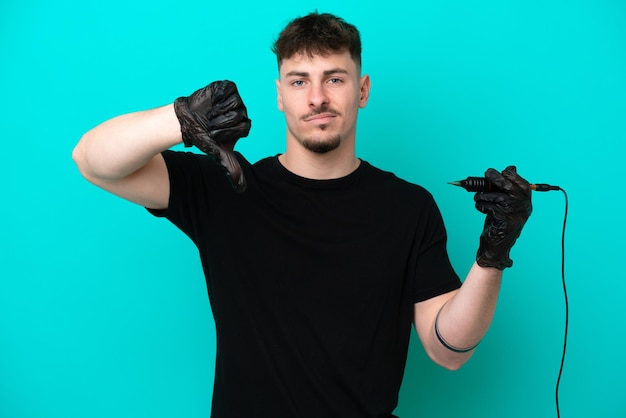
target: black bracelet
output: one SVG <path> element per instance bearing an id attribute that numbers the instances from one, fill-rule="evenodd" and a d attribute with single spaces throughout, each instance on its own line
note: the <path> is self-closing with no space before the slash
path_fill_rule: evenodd
<path id="1" fill-rule="evenodd" d="M 440 313 L 443 308 L 443 305 L 437 314 L 435 321 L 434 327 L 437 338 L 442 345 L 449 350 L 458 353 L 466 353 L 471 351 L 475 349 L 480 343 L 480 342 L 468 348 L 458 348 L 453 346 L 446 341 L 441 335 L 439 331 L 438 325 L 438 321 Z"/>

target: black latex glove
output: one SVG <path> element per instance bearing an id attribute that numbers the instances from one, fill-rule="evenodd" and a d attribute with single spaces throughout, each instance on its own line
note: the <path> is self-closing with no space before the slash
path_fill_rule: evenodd
<path id="1" fill-rule="evenodd" d="M 498 190 L 489 192 L 480 192 L 475 194 L 476 209 L 487 215 L 480 239 L 480 245 L 477 254 L 477 264 L 483 267 L 494 267 L 501 270 L 512 266 L 513 262 L 509 256 L 510 250 L 520 235 L 523 227 L 532 211 L 531 192 L 529 183 L 517 174 L 515 166 L 509 166 L 500 173 L 493 169 L 488 169 L 485 174 L 485 178 L 496 186 Z"/>
<path id="2" fill-rule="evenodd" d="M 182 137 L 185 146 L 190 147 L 194 145 L 202 151 L 214 157 L 226 169 L 235 188 L 239 191 L 245 190 L 246 184 L 242 169 L 233 152 L 235 144 L 239 138 L 247 136 L 251 127 L 251 121 L 248 117 L 246 108 L 240 96 L 234 83 L 227 81 L 216 81 L 203 88 L 198 90 L 188 97 L 180 97 L 174 103 L 174 109 L 181 126 Z"/>

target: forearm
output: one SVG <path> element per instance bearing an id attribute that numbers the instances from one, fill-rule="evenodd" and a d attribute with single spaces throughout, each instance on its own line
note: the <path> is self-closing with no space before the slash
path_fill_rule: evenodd
<path id="1" fill-rule="evenodd" d="M 432 324 L 429 337 L 430 355 L 440 364 L 451 369 L 456 369 L 468 360 L 474 352 L 471 348 L 477 345 L 485 335 L 492 321 L 495 311 L 502 278 L 502 271 L 494 268 L 483 268 L 474 263 L 460 289 L 441 307 Z"/>
<path id="2" fill-rule="evenodd" d="M 493 169 L 488 169 L 485 173 L 485 178 L 494 186 L 493 190 L 476 193 L 474 199 L 478 210 L 486 215 L 485 222 L 476 259 L 462 286 L 456 291 L 416 304 L 416 317 L 415 322 L 426 349 L 433 360 L 447 368 L 456 369 L 471 357 L 474 348 L 487 332 L 494 315 L 502 279 L 502 270 L 513 265 L 509 254 L 532 210 L 530 184 L 518 175 L 515 166 L 509 166 L 500 173 Z"/>
<path id="3" fill-rule="evenodd" d="M 124 178 L 144 166 L 156 155 L 182 141 L 179 123 L 171 104 L 159 108 L 122 115 L 109 120 L 97 126 L 83 135 L 73 152 L 72 157 L 85 177 L 106 180 L 115 180 Z"/>

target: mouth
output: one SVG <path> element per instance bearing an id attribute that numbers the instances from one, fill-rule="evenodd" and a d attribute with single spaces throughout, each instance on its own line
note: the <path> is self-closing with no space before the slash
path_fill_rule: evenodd
<path id="1" fill-rule="evenodd" d="M 309 113 L 305 115 L 301 118 L 304 122 L 308 122 L 318 124 L 326 124 L 331 122 L 335 118 L 341 115 L 337 111 L 327 107 L 323 107 L 314 109 Z"/>
<path id="2" fill-rule="evenodd" d="M 306 122 L 319 123 L 328 123 L 334 119 L 337 115 L 333 113 L 327 112 L 323 112 L 325 113 L 321 113 L 305 117 L 302 119 Z"/>

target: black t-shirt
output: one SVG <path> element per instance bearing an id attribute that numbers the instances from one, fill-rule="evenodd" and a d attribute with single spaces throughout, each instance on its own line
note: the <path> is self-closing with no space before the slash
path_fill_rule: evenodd
<path id="1" fill-rule="evenodd" d="M 451 267 L 446 250 L 446 234 L 441 215 L 430 193 L 362 161 L 358 169 L 346 177 L 330 180 L 310 180 L 287 171 L 274 156 L 251 165 L 238 153 L 248 185 L 246 192 L 238 193 L 231 186 L 225 172 L 210 156 L 166 150 L 164 154 L 170 177 L 170 200 L 168 210 L 151 212 L 168 218 L 194 241 L 200 253 L 216 328 L 217 351 L 212 418 L 332 418 L 393 417 L 405 365 L 415 303 L 458 288 L 461 282 Z"/>

